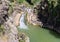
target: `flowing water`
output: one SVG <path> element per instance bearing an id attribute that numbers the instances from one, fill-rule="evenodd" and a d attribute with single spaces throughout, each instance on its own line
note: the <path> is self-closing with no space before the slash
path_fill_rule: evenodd
<path id="1" fill-rule="evenodd" d="M 24 22 L 24 18 L 25 14 L 23 14 L 20 19 L 20 29 L 27 29 L 28 28 L 26 24 Z"/>
<path id="2" fill-rule="evenodd" d="M 21 19 L 20 19 L 20 32 L 23 32 L 26 33 L 27 36 L 29 36 L 30 39 L 30 42 L 60 42 L 60 35 L 58 35 L 52 31 L 46 29 L 44 29 L 37 26 L 34 26 L 29 24 L 28 25 L 25 25 L 25 23 L 24 23 L 24 16 L 21 17 Z M 27 27 L 26 29 L 24 28 Z M 25 30 L 28 29 L 28 30 Z M 23 22 L 22 21 L 23 21 Z M 28 27 L 27 26 L 28 26 Z"/>

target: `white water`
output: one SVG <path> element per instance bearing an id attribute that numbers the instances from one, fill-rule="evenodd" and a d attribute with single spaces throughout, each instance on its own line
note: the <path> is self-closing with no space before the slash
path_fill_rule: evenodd
<path id="1" fill-rule="evenodd" d="M 25 14 L 22 14 L 21 18 L 20 19 L 20 29 L 27 29 L 28 28 L 26 24 L 24 22 L 24 18 Z"/>

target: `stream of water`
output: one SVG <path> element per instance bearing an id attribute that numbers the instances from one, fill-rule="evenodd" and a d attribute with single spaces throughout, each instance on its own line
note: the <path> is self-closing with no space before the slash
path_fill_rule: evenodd
<path id="1" fill-rule="evenodd" d="M 20 29 L 27 29 L 28 28 L 26 24 L 24 22 L 24 18 L 25 14 L 22 14 L 21 18 L 20 19 Z"/>

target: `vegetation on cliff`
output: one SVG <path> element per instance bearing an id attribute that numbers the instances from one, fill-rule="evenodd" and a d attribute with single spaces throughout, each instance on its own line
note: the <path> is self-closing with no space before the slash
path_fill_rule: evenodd
<path id="1" fill-rule="evenodd" d="M 60 9 L 60 0 L 57 0 L 57 4 L 55 4 L 56 2 L 55 1 L 51 1 L 50 4 L 48 0 L 42 0 L 38 6 L 37 4 L 37 9 L 36 7 L 38 14 L 38 16 L 39 20 L 37 20 L 43 22 L 43 27 L 51 29 L 59 33 L 60 33 L 60 11 L 59 13 Z"/>

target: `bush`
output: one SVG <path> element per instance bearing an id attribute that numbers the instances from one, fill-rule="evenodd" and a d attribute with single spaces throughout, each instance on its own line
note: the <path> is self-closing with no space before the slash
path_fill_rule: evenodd
<path id="1" fill-rule="evenodd" d="M 0 36 L 2 34 L 3 35 L 4 34 L 4 30 L 5 30 L 3 25 L 0 25 Z"/>
<path id="2" fill-rule="evenodd" d="M 14 0 L 9 0 L 10 2 L 14 2 Z"/>
<path id="3" fill-rule="evenodd" d="M 26 0 L 17 0 L 18 3 L 24 3 L 22 2 Z"/>

